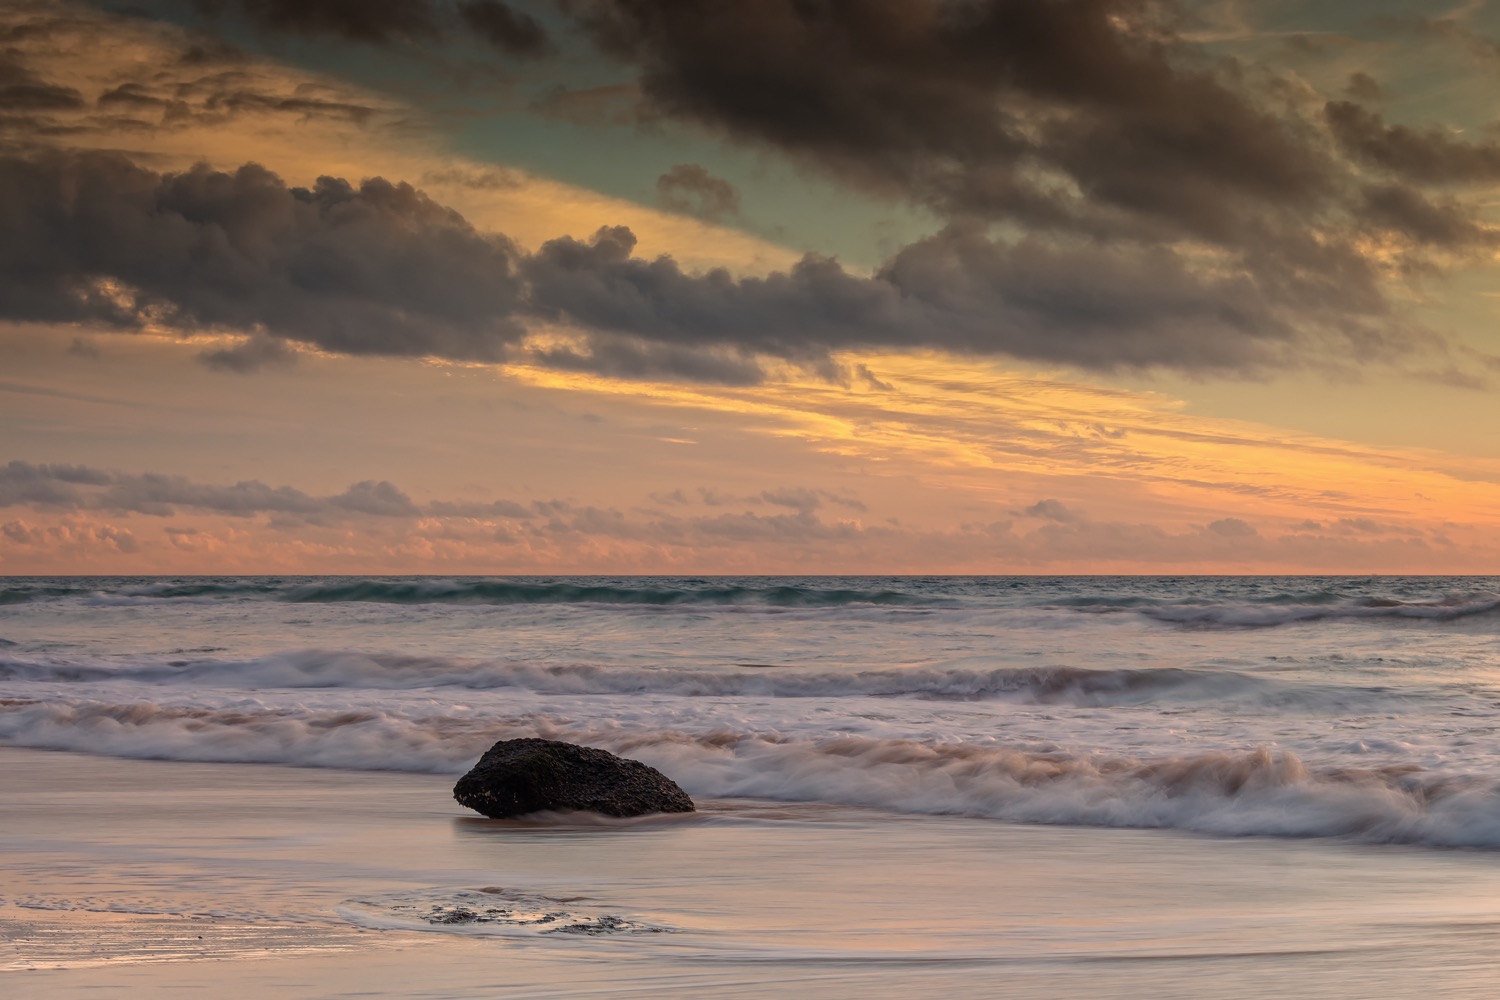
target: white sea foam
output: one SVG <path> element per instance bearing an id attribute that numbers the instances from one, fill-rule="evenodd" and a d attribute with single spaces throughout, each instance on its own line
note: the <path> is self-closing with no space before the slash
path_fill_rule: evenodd
<path id="1" fill-rule="evenodd" d="M 245 660 L 136 657 L 122 659 L 0 656 L 0 680 L 70 683 L 124 681 L 183 687 L 409 690 L 456 688 L 480 691 L 513 688 L 539 693 L 780 698 L 902 697 L 961 701 L 994 699 L 1098 706 L 1200 701 L 1287 704 L 1349 704 L 1362 700 L 1378 702 L 1385 689 L 1368 686 L 1299 683 L 1278 678 L 1220 670 L 1174 668 L 1100 669 L 1054 666 L 992 668 L 912 668 L 848 671 L 783 670 L 753 665 L 710 670 L 675 667 L 650 668 L 580 664 L 532 664 L 326 650 L 302 650 Z"/>
<path id="2" fill-rule="evenodd" d="M 1493 654 L 1500 580 L 1145 580 L 223 580 L 13 580 L 0 587 L 0 744 L 136 757 L 458 774 L 497 738 L 541 735 L 600 746 L 658 765 L 695 795 L 864 806 L 910 814 L 952 813 L 1017 821 L 1178 828 L 1220 833 L 1347 837 L 1418 844 L 1499 846 L 1500 664 Z"/>
<path id="3" fill-rule="evenodd" d="M 861 806 L 911 814 L 947 814 L 1034 823 L 1173 828 L 1218 834 L 1356 838 L 1363 841 L 1500 848 L 1500 784 L 1489 778 L 1396 765 L 1366 768 L 1307 767 L 1295 754 L 1262 748 L 1247 752 L 1214 751 L 1146 758 L 1097 753 L 1023 751 L 998 743 L 947 743 L 848 736 L 813 739 L 764 732 L 643 729 L 536 718 L 494 719 L 408 716 L 386 711 L 323 713 L 290 710 L 215 710 L 145 704 L 11 702 L 0 706 L 0 738 L 13 745 L 76 750 L 136 757 L 458 773 L 495 739 L 537 735 L 599 746 L 659 767 L 698 799 L 737 797 Z"/>

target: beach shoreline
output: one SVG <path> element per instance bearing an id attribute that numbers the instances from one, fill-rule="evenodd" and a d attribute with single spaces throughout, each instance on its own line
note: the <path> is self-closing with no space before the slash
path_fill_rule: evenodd
<path id="1" fill-rule="evenodd" d="M 633 823 L 500 823 L 469 817 L 448 798 L 449 777 L 254 765 L 140 761 L 5 748 L 0 759 L 11 793 L 3 833 L 0 982 L 45 997 L 211 992 L 223 996 L 425 996 L 727 995 L 900 996 L 928 988 L 977 997 L 1004 984 L 1006 995 L 1190 996 L 1206 982 L 1221 996 L 1409 996 L 1418 981 L 1459 996 L 1500 970 L 1487 939 L 1500 925 L 1500 861 L 1493 853 L 1372 847 L 1338 842 L 1198 837 L 1170 832 L 1039 827 L 772 803 L 711 802 L 694 818 Z M 423 926 L 422 910 L 482 889 L 533 894 L 654 926 L 664 932 L 560 940 L 496 928 Z M 351 921 L 351 901 L 387 919 Z"/>

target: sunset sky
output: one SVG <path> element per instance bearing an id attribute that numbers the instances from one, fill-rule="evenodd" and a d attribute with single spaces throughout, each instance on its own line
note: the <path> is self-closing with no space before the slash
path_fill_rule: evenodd
<path id="1" fill-rule="evenodd" d="M 1443 10 L 1409 0 L 1212 0 L 139 0 L 118 4 L 0 2 L 0 574 L 315 573 L 1500 573 L 1500 5 L 1474 1 Z"/>

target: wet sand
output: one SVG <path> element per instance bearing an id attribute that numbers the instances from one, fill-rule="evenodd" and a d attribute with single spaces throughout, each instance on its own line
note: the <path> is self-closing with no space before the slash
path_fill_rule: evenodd
<path id="1" fill-rule="evenodd" d="M 6 748 L 0 752 L 5 802 L 0 824 L 0 994 L 53 997 L 186 995 L 343 997 L 599 996 L 911 996 L 928 989 L 958 996 L 1325 997 L 1488 996 L 1500 971 L 1500 854 L 1293 840 L 1221 839 L 1148 831 L 1046 827 L 775 803 L 707 802 L 695 816 L 631 822 L 502 823 L 471 817 L 449 800 L 449 777 L 240 765 L 132 761 Z M 430 917 L 477 905 L 510 915 L 492 922 L 431 923 Z M 555 933 L 559 925 L 619 920 L 600 933 Z M 534 915 L 556 912 L 568 918 L 537 924 Z"/>

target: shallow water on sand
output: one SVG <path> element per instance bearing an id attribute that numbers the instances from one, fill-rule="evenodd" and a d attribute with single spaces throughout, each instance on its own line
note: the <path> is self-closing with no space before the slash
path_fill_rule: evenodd
<path id="1" fill-rule="evenodd" d="M 1500 959 L 1500 578 L 138 579 L 0 580 L 0 970 L 0 995 L 151 995 L 177 988 L 240 996 L 911 995 L 925 989 L 963 996 L 1276 997 L 1490 996 Z M 620 823 L 556 817 L 512 824 L 477 819 L 451 802 L 450 785 L 496 739 L 538 735 L 599 746 L 661 768 L 701 803 L 700 814 Z"/>
<path id="2" fill-rule="evenodd" d="M 234 765 L 117 761 L 54 752 L 0 751 L 9 798 L 0 836 L 0 981 L 40 997 L 200 988 L 229 996 L 446 996 L 703 995 L 909 996 L 930 988 L 966 996 L 1484 996 L 1500 973 L 1500 867 L 1490 853 L 1017 825 L 961 818 L 920 818 L 839 807 L 709 800 L 699 815 L 624 822 L 556 818 L 532 823 L 472 819 L 450 801 L 447 778 Z M 434 908 L 480 899 L 539 899 L 586 916 L 617 916 L 637 929 L 601 935 L 544 935 L 535 927 L 428 923 Z"/>

